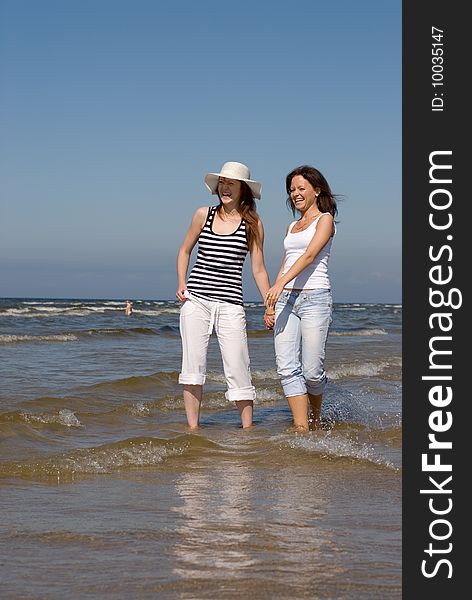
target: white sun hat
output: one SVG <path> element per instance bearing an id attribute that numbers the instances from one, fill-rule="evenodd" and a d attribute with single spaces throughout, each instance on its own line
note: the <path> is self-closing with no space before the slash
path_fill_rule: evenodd
<path id="1" fill-rule="evenodd" d="M 238 180 L 245 182 L 251 190 L 255 198 L 261 199 L 261 194 L 262 184 L 251 179 L 250 170 L 246 165 L 238 162 L 225 162 L 219 173 L 208 173 L 204 179 L 205 185 L 212 194 L 217 194 L 218 183 L 220 177 Z"/>

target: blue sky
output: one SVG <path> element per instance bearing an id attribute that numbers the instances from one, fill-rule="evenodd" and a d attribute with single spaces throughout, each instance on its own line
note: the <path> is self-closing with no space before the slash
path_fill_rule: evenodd
<path id="1" fill-rule="evenodd" d="M 338 231 L 332 250 L 330 265 L 334 302 L 400 302 L 401 298 L 401 0 L 251 2 L 116 0 L 0 0 L 0 296 L 173 299 L 176 287 L 175 264 L 177 251 L 196 207 L 215 203 L 202 184 L 204 175 L 230 160 L 245 162 L 264 189 L 258 208 L 266 230 L 265 259 L 272 280 L 281 263 L 283 234 L 292 217 L 285 205 L 285 175 L 299 164 L 312 164 L 322 171 L 335 193 L 340 194 Z M 246 267 L 245 299 L 260 299 Z"/>

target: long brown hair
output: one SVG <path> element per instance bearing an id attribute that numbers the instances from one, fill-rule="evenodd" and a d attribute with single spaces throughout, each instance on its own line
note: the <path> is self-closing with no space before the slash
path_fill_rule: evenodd
<path id="1" fill-rule="evenodd" d="M 295 214 L 296 209 L 291 197 L 291 186 L 292 180 L 295 176 L 300 175 L 310 183 L 314 189 L 319 188 L 320 192 L 316 200 L 317 206 L 320 212 L 324 213 L 329 212 L 334 218 L 338 212 L 337 209 L 336 197 L 332 192 L 328 183 L 323 175 L 315 168 L 308 165 L 303 165 L 292 170 L 286 177 L 286 189 L 288 196 L 286 203 L 289 209 Z"/>
<path id="2" fill-rule="evenodd" d="M 238 210 L 246 224 L 246 233 L 249 247 L 251 250 L 255 247 L 262 248 L 262 241 L 258 225 L 260 220 L 257 213 L 255 200 L 252 192 L 249 186 L 245 182 L 241 181 L 241 195 Z M 222 204 L 220 197 L 220 204 L 217 210 L 221 216 Z"/>

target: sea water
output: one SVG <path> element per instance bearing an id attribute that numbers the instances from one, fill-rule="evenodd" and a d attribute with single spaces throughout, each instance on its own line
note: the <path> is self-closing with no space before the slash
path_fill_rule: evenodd
<path id="1" fill-rule="evenodd" d="M 0 545 L 1 598 L 163 598 L 187 599 L 261 598 L 380 599 L 401 598 L 401 304 L 335 304 L 325 363 L 329 381 L 322 408 L 323 429 L 301 434 L 290 431 L 290 413 L 276 373 L 272 333 L 264 329 L 261 303 L 246 303 L 251 370 L 258 397 L 252 430 L 241 430 L 238 411 L 224 399 L 225 384 L 216 338 L 211 339 L 200 430 L 188 432 L 178 378 L 180 366 L 179 303 L 170 301 L 135 300 L 133 315 L 125 316 L 123 300 L 67 299 L 4 299 L 0 301 L 0 489 L 1 500 Z"/>

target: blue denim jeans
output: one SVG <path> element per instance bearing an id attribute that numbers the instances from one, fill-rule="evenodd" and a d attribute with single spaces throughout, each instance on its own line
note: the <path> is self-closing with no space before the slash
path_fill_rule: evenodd
<path id="1" fill-rule="evenodd" d="M 319 289 L 303 291 L 290 291 L 284 290 L 278 300 L 275 309 L 276 313 L 275 318 L 274 337 L 277 368 L 286 397 L 301 395 L 307 393 L 315 395 L 323 394 L 327 381 L 324 365 L 326 343 L 329 329 L 332 319 L 332 297 L 330 289 Z"/>

